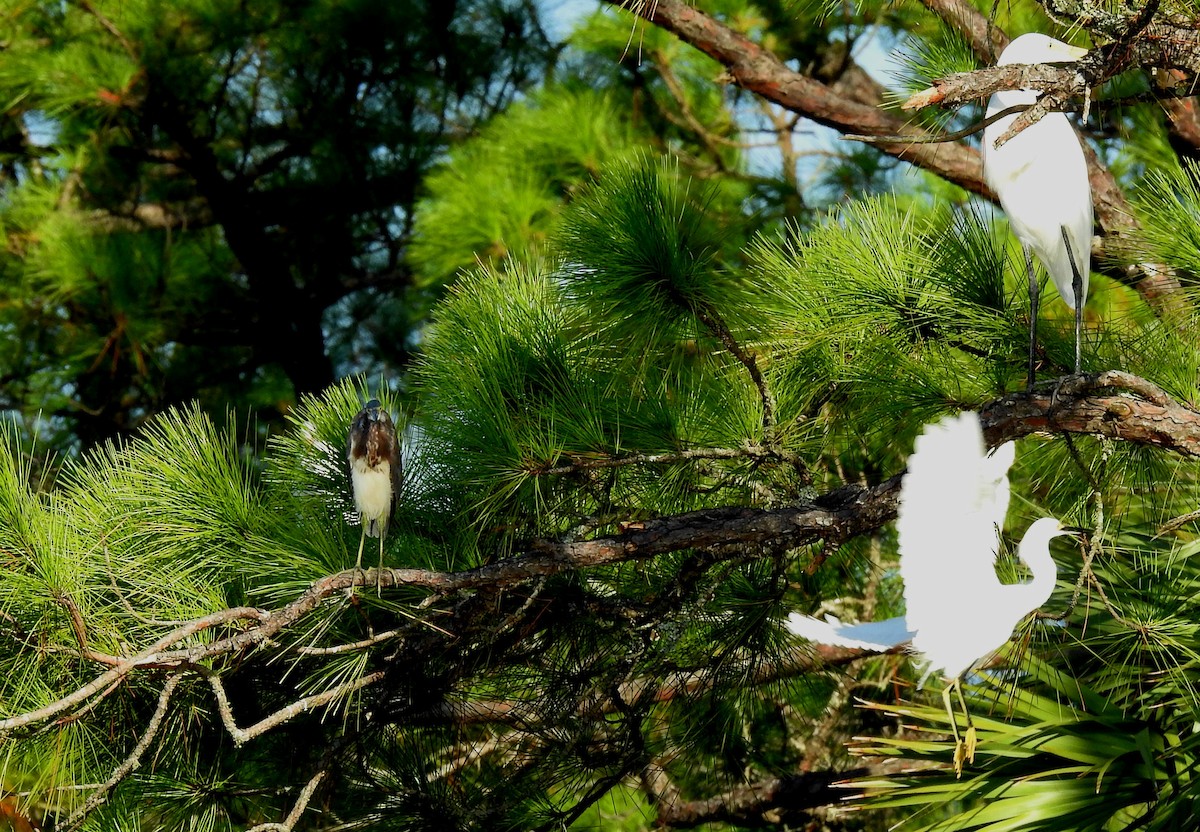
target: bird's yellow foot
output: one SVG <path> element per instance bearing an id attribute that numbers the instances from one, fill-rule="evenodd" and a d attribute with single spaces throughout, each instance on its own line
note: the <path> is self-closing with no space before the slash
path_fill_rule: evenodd
<path id="1" fill-rule="evenodd" d="M 964 747 L 965 756 L 968 761 L 973 764 L 975 760 L 975 752 L 977 745 L 977 735 L 975 727 L 972 725 L 967 727 L 965 734 Z"/>

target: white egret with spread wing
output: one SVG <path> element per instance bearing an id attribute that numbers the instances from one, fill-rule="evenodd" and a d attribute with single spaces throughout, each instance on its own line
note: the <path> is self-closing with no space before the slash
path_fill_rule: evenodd
<path id="1" fill-rule="evenodd" d="M 1093 216 L 1093 207 L 1087 165 L 1078 136 L 1063 112 L 1050 112 L 997 148 L 996 141 L 1005 134 L 1019 114 L 1007 115 L 984 128 L 982 148 L 984 179 L 996 194 L 1024 251 L 1031 301 L 1028 384 L 1032 390 L 1034 378 L 1034 357 L 1039 291 L 1030 252 L 1034 252 L 1045 267 L 1064 302 L 1074 313 L 1075 337 L 1075 374 L 1080 372 L 1082 309 L 1088 293 Z M 1087 51 L 1037 33 L 1028 33 L 1013 40 L 1000 54 L 997 65 L 1074 62 Z M 988 118 L 1011 107 L 1037 103 L 1038 91 L 1024 89 L 995 92 L 989 100 L 986 112 Z"/>
<path id="2" fill-rule="evenodd" d="M 786 622 L 791 632 L 821 644 L 885 651 L 906 643 L 929 664 L 921 683 L 933 672 L 939 672 L 948 680 L 942 694 L 955 738 L 955 770 L 960 774 L 964 758 L 973 761 L 976 736 L 961 690 L 961 680 L 974 664 L 1006 643 L 1018 621 L 1047 601 L 1056 583 L 1057 570 L 1048 550 L 1051 539 L 1066 532 L 1055 518 L 1038 519 L 1028 528 L 1017 550 L 1033 576 L 1027 583 L 1002 584 L 995 571 L 1000 534 L 1009 502 L 1008 472 L 1015 455 L 1013 442 L 1006 443 L 987 455 L 978 415 L 969 411 L 928 425 L 916 442 L 902 486 L 897 523 L 899 542 L 899 572 L 904 585 L 905 616 L 855 625 L 793 613 Z M 951 687 L 956 689 L 967 723 L 966 741 L 960 738 L 950 699 Z"/>

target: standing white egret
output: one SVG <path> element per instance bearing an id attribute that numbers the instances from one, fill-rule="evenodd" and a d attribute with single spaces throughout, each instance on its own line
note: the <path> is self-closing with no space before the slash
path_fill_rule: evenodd
<path id="1" fill-rule="evenodd" d="M 994 142 L 1008 130 L 1017 114 L 1008 115 L 985 127 L 983 138 L 983 169 L 986 182 L 997 195 L 1024 252 L 1031 300 L 1028 386 L 1033 389 L 1035 339 L 1039 294 L 1030 252 L 1037 253 L 1066 305 L 1075 312 L 1075 374 L 1080 372 L 1082 309 L 1088 293 L 1093 216 L 1093 208 L 1087 166 L 1078 136 L 1063 113 L 1053 111 L 997 148 Z M 1087 51 L 1037 33 L 1029 33 L 1012 40 L 1000 55 L 996 65 L 1074 62 Z M 989 117 L 1015 105 L 1034 105 L 1040 93 L 1024 89 L 998 92 L 990 97 L 985 116 Z"/>
<path id="2" fill-rule="evenodd" d="M 911 649 L 929 663 L 920 683 L 937 670 L 948 680 L 942 695 L 955 739 L 955 769 L 960 775 L 964 758 L 973 762 L 976 736 L 961 690 L 961 679 L 974 664 L 1006 643 L 1018 621 L 1046 602 L 1055 586 L 1057 571 L 1048 549 L 1051 538 L 1066 533 L 1054 517 L 1035 520 L 1019 543 L 1018 554 L 1033 574 L 1029 583 L 1002 584 L 995 573 L 1000 533 L 1009 502 L 1008 470 L 1014 459 L 1014 443 L 1006 443 L 987 455 L 977 414 L 966 412 L 929 425 L 917 439 L 902 486 L 897 523 L 901 577 L 904 585 L 906 616 L 854 625 L 792 613 L 786 623 L 792 632 L 816 643 L 884 651 L 911 641 Z M 951 687 L 956 689 L 967 723 L 966 741 L 961 740 L 950 700 Z"/>

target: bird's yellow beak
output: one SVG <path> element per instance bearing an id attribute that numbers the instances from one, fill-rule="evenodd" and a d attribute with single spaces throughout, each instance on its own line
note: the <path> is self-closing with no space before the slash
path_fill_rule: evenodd
<path id="1" fill-rule="evenodd" d="M 1085 48 L 1079 47 L 1064 43 L 1062 46 L 1063 53 L 1071 60 L 1078 60 L 1085 56 L 1089 50 Z"/>

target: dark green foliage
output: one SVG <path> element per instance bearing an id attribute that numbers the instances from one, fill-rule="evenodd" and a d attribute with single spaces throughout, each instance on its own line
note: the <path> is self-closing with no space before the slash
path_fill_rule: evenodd
<path id="1" fill-rule="evenodd" d="M 689 194 L 689 182 L 670 169 L 644 160 L 611 170 L 590 195 L 575 206 L 566 223 L 562 248 L 572 260 L 565 265 L 573 279 L 568 285 L 575 300 L 598 313 L 602 324 L 621 328 L 616 336 L 627 342 L 639 333 L 653 345 L 657 339 L 676 340 L 696 333 L 695 317 L 714 307 L 714 300 L 721 297 L 721 239 L 715 221 L 708 215 L 712 194 Z M 646 334 L 645 321 L 666 323 L 665 331 Z"/>
<path id="2" fill-rule="evenodd" d="M 178 3 L 25 4 L 5 12 L 1 26 L 5 52 L 0 88 L 14 153 L 3 160 L 3 304 L 0 350 L 5 366 L 0 402 L 32 419 L 39 409 L 52 419 L 53 443 L 73 449 L 131 431 L 166 406 L 197 400 L 213 413 L 251 410 L 273 424 L 299 395 L 323 389 L 348 368 L 401 373 L 412 358 L 412 335 L 433 297 L 415 285 L 407 250 L 422 179 L 458 134 L 486 121 L 540 75 L 552 55 L 531 3 L 487 0 L 464 3 L 376 2 L 190 0 Z"/>

